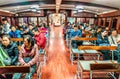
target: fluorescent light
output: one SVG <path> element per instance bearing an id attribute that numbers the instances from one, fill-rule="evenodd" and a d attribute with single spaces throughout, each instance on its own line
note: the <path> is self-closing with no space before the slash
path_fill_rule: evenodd
<path id="1" fill-rule="evenodd" d="M 103 14 L 113 12 L 114 12 L 118 10 L 110 10 L 112 11 L 107 11 L 103 12 Z"/>
<path id="2" fill-rule="evenodd" d="M 100 11 L 98 9 L 95 11 Z"/>
<path id="3" fill-rule="evenodd" d="M 39 5 L 32 5 L 31 8 L 39 8 Z"/>
<path id="4" fill-rule="evenodd" d="M 83 6 L 76 6 L 76 9 L 84 9 Z"/>
<path id="5" fill-rule="evenodd" d="M 32 9 L 31 11 L 36 12 L 37 10 L 36 9 Z"/>
<path id="6" fill-rule="evenodd" d="M 82 12 L 84 11 L 80 9 L 79 11 L 78 9 L 78 12 Z"/>
<path id="7" fill-rule="evenodd" d="M 9 11 L 4 11 L 7 12 L 11 12 Z"/>
<path id="8" fill-rule="evenodd" d="M 103 14 L 114 12 L 118 10 L 109 10 L 111 11 L 105 11 L 107 12 L 98 13 L 100 14 L 98 15 Z"/>
<path id="9" fill-rule="evenodd" d="M 14 14 L 14 13 L 9 11 L 0 9 L 0 11 L 6 12 Z"/>
<path id="10" fill-rule="evenodd" d="M 37 11 L 39 13 L 42 11 Z"/>
<path id="11" fill-rule="evenodd" d="M 77 13 L 77 11 L 73 11 L 73 13 Z"/>

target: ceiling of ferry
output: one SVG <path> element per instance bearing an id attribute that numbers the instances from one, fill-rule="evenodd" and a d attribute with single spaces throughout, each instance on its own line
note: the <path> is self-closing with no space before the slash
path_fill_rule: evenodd
<path id="1" fill-rule="evenodd" d="M 56 9 L 57 3 L 58 1 L 59 3 L 60 7 L 59 8 L 59 9 L 72 10 L 78 12 L 79 10 L 86 11 L 93 13 L 99 14 L 100 13 L 104 13 L 113 11 L 118 10 L 120 9 L 120 0 L 61 0 L 62 1 L 60 2 L 59 2 L 60 0 L 4 0 L 0 0 L 0 10 L 9 11 L 14 13 L 28 11 L 35 9 L 38 11 L 42 10 L 41 9 L 45 10 L 43 9 Z"/>

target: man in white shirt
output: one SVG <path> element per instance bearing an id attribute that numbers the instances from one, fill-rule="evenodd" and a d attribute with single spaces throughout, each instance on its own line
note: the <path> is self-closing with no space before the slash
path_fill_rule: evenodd
<path id="1" fill-rule="evenodd" d="M 108 37 L 110 45 L 113 46 L 118 46 L 119 43 L 120 45 L 120 34 L 118 34 L 117 30 L 113 29 L 111 32 L 111 35 Z M 120 57 L 116 51 L 114 51 L 114 59 L 116 60 L 120 60 Z"/>
<path id="2" fill-rule="evenodd" d="M 116 45 L 117 46 L 119 42 L 120 44 L 120 34 L 118 34 L 117 29 L 116 31 L 115 29 L 111 31 L 111 35 L 108 37 L 110 45 L 111 44 L 112 45 Z"/>
<path id="3" fill-rule="evenodd" d="M 3 18 L 2 20 L 3 26 L 2 33 L 4 34 L 8 34 L 10 31 L 10 25 L 7 21 L 7 19 Z"/>

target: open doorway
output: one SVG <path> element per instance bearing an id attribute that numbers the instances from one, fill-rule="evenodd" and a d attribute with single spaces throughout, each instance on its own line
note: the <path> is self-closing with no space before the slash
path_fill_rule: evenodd
<path id="1" fill-rule="evenodd" d="M 63 14 L 53 13 L 55 14 L 50 14 L 49 17 L 49 23 L 52 24 L 57 25 L 55 26 L 60 25 L 64 24 L 65 20 L 65 15 Z"/>

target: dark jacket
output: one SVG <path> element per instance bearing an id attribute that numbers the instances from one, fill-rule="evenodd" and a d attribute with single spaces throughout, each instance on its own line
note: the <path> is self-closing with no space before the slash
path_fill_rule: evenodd
<path id="1" fill-rule="evenodd" d="M 28 35 L 32 36 L 33 38 L 34 35 L 32 31 L 33 30 L 25 29 L 29 31 L 25 32 L 24 30 L 22 33 L 23 36 Z"/>
<path id="2" fill-rule="evenodd" d="M 16 43 L 11 42 L 7 47 L 3 45 L 1 46 L 4 50 L 5 48 L 5 50 L 8 54 L 11 59 L 11 65 L 15 65 L 16 64 L 18 60 L 18 56 L 19 52 L 18 47 L 16 44 Z"/>
<path id="3" fill-rule="evenodd" d="M 100 33 L 98 36 L 97 34 L 97 45 L 102 45 L 106 46 L 109 45 L 108 36 L 105 36 L 103 39 Z"/>

